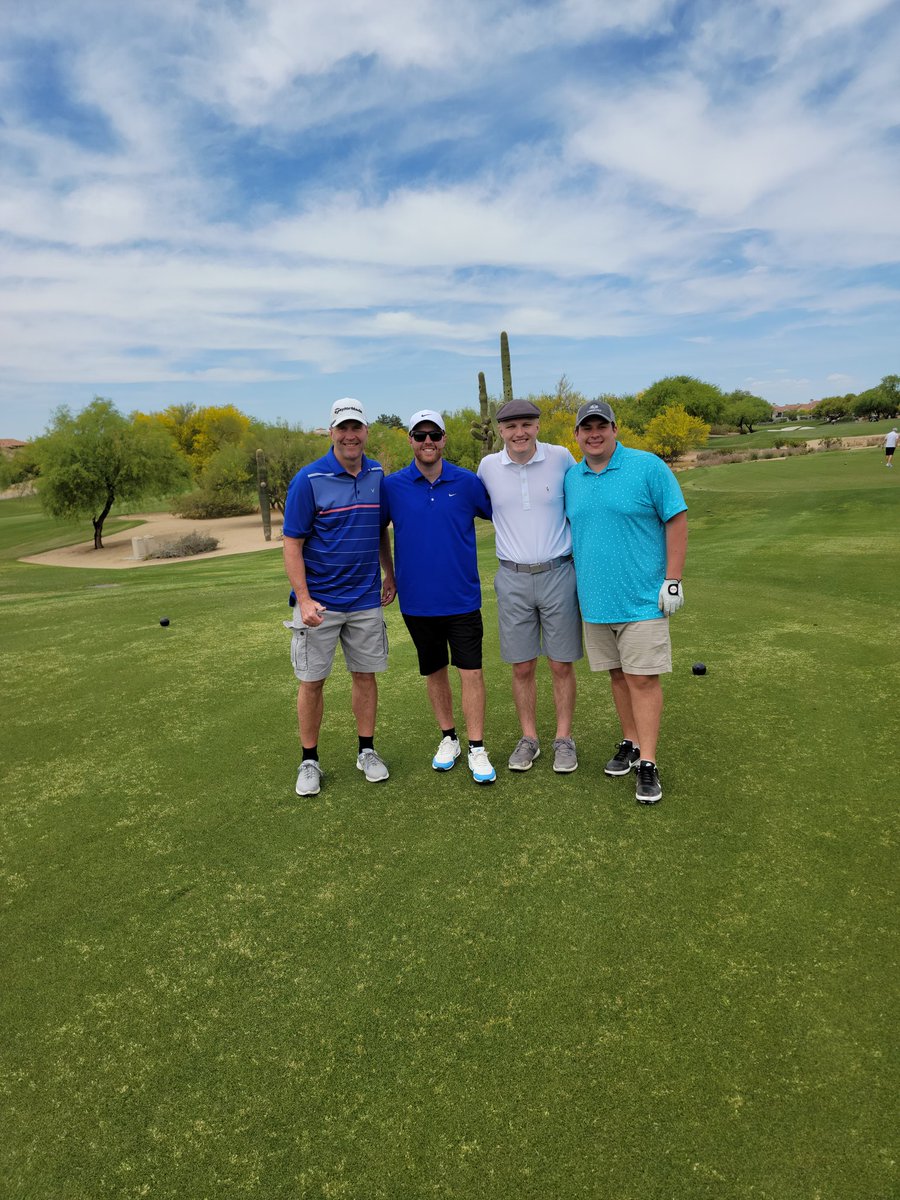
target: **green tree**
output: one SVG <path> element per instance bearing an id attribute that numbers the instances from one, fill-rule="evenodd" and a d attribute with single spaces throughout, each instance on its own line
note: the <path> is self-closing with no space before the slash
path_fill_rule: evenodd
<path id="1" fill-rule="evenodd" d="M 386 426 L 387 428 L 405 429 L 404 423 L 398 415 L 394 414 L 389 414 L 381 413 L 376 419 L 374 423 Z"/>
<path id="2" fill-rule="evenodd" d="M 412 456 L 409 446 L 408 435 L 402 424 L 398 427 L 386 426 L 378 421 L 369 426 L 369 433 L 365 454 L 381 463 L 386 473 L 390 473 L 407 464 Z"/>
<path id="3" fill-rule="evenodd" d="M 330 444 L 327 436 L 306 431 L 299 427 L 282 421 L 273 423 L 254 422 L 242 442 L 248 470 L 255 480 L 256 472 L 256 452 L 259 448 L 264 452 L 266 459 L 268 490 L 270 504 L 283 513 L 288 486 L 299 469 L 325 454 Z"/>
<path id="4" fill-rule="evenodd" d="M 15 489 L 24 494 L 33 490 L 40 473 L 40 469 L 35 452 L 34 443 L 28 443 L 9 456 L 0 456 L 0 490 Z"/>
<path id="5" fill-rule="evenodd" d="M 654 383 L 639 396 L 640 408 L 654 416 L 667 407 L 681 405 L 688 414 L 711 425 L 721 422 L 726 397 L 717 386 L 689 376 L 681 375 L 665 378 Z"/>
<path id="6" fill-rule="evenodd" d="M 683 405 L 669 405 L 648 423 L 644 436 L 644 448 L 656 454 L 668 463 L 674 462 L 688 450 L 705 446 L 710 432 L 710 424 L 688 413 Z"/>
<path id="7" fill-rule="evenodd" d="M 853 407 L 854 415 L 859 419 L 875 420 L 894 417 L 900 410 L 900 377 L 894 375 L 884 376 L 879 385 L 862 393 L 856 397 Z"/>
<path id="8" fill-rule="evenodd" d="M 74 417 L 66 406 L 56 410 L 47 431 L 35 443 L 35 456 L 40 468 L 41 482 L 39 492 L 45 511 L 56 517 L 90 516 L 94 531 L 94 549 L 102 549 L 102 525 L 116 501 L 135 503 L 148 495 L 169 492 L 186 478 L 184 464 L 167 434 L 146 421 L 125 418 L 109 400 L 96 396 L 91 404 Z"/>
<path id="9" fill-rule="evenodd" d="M 813 411 L 816 420 L 823 420 L 829 423 L 834 423 L 851 419 L 854 414 L 854 408 L 857 398 L 854 394 L 849 394 L 845 396 L 825 397 L 818 403 Z"/>
<path id="10" fill-rule="evenodd" d="M 746 432 L 752 433 L 754 424 L 758 424 L 772 419 L 772 406 L 762 398 L 743 390 L 737 390 L 726 396 L 724 409 L 722 416 L 725 423 L 738 426 L 739 432 L 743 435 L 746 425 Z"/>

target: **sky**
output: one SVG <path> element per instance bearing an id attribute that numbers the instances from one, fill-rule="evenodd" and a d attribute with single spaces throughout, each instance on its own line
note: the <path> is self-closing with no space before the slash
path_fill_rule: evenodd
<path id="1" fill-rule="evenodd" d="M 159 411 L 171 404 L 233 404 L 261 420 L 321 426 L 335 398 L 355 395 L 370 415 L 477 406 L 477 372 L 500 394 L 499 333 L 508 331 L 516 395 L 554 390 L 562 374 L 584 395 L 633 393 L 666 375 L 687 374 L 782 405 L 867 389 L 900 366 L 900 1 L 870 0 L 403 0 L 46 0 L 0 6 L 0 437 L 28 438 L 42 432 L 58 405 L 77 411 L 102 394 L 124 411 Z"/>

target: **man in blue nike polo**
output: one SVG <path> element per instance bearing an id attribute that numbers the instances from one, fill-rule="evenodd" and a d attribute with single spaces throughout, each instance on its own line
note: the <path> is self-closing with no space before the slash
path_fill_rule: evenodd
<path id="1" fill-rule="evenodd" d="M 468 765 L 476 784 L 490 784 L 497 778 L 483 743 L 485 691 L 482 669 L 483 630 L 474 518 L 491 519 L 491 504 L 484 486 L 475 474 L 443 459 L 446 433 L 440 413 L 423 409 L 412 416 L 408 426 L 413 459 L 409 466 L 384 478 L 386 510 L 393 524 L 397 590 L 401 612 L 417 651 L 420 674 L 426 678 L 428 696 L 442 736 L 431 766 L 437 771 L 451 770 L 460 753 L 448 669 L 450 661 L 459 671 L 463 714 L 468 738 Z"/>
<path id="2" fill-rule="evenodd" d="M 317 795 L 322 775 L 318 755 L 318 738 L 323 715 L 323 692 L 339 640 L 352 681 L 351 702 L 358 729 L 357 767 L 371 783 L 388 779 L 388 769 L 373 747 L 378 694 L 375 673 L 387 669 L 387 632 L 381 608 L 392 601 L 396 592 L 384 501 L 382 465 L 364 455 L 369 428 L 360 402 L 348 397 L 333 404 L 330 427 L 332 448 L 321 458 L 301 469 L 290 483 L 285 504 L 284 561 L 295 599 L 293 621 L 283 623 L 292 630 L 291 656 L 298 688 L 298 719 L 303 757 L 295 789 L 299 796 Z M 382 586 L 379 563 L 385 572 Z"/>

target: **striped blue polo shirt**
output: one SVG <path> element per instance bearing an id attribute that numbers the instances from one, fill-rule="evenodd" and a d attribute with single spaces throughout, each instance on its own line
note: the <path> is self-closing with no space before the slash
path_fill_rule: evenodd
<path id="1" fill-rule="evenodd" d="M 346 612 L 379 607 L 381 600 L 381 580 L 379 562 L 380 531 L 388 522 L 382 499 L 383 470 L 379 463 L 363 455 L 359 474 L 355 477 L 343 469 L 331 448 L 326 455 L 301 469 L 291 481 L 286 498 L 283 530 L 284 536 L 304 539 L 303 556 L 309 592 L 314 600 L 335 611 Z"/>

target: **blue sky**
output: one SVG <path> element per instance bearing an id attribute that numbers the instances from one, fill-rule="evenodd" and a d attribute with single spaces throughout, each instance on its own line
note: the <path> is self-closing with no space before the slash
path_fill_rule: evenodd
<path id="1" fill-rule="evenodd" d="M 262 419 L 321 425 L 334 398 L 354 394 L 375 414 L 476 404 L 478 370 L 499 390 L 499 331 L 509 331 L 516 393 L 552 390 L 562 373 L 584 394 L 634 392 L 666 374 L 687 373 L 784 404 L 867 388 L 900 368 L 900 4 L 874 0 L 641 0 L 617 1 L 385 0 L 46 0 L 40 5 L 4 5 L 0 20 L 0 436 L 26 438 L 42 431 L 57 404 L 79 409 L 100 393 L 124 410 L 231 403 Z"/>

